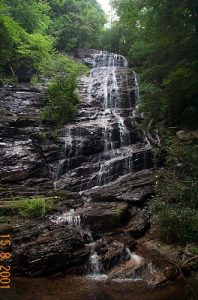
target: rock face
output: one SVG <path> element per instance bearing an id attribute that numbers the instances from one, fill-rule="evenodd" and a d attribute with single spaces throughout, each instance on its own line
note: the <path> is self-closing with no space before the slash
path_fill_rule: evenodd
<path id="1" fill-rule="evenodd" d="M 60 160 L 57 165 L 56 174 L 56 187 L 74 191 L 83 191 L 98 186 L 102 186 L 117 179 L 121 176 L 153 167 L 151 146 L 137 125 L 134 114 L 139 95 L 138 79 L 136 74 L 129 69 L 126 59 L 119 55 L 104 52 L 94 51 L 87 52 L 82 50 L 79 55 L 88 65 L 92 65 L 92 69 L 89 77 L 83 77 L 79 83 L 79 89 L 81 101 L 78 114 L 73 122 L 61 130 L 61 138 L 64 145 Z"/>
<path id="2" fill-rule="evenodd" d="M 145 201 L 146 201 L 154 194 L 153 179 L 153 175 L 151 170 L 145 170 L 127 175 L 126 175 L 102 187 L 97 187 L 93 189 L 84 192 L 83 195 L 84 195 L 92 200 L 97 201 L 105 201 L 110 202 L 108 201 L 126 202 L 133 205 L 144 205 Z"/>
<path id="3" fill-rule="evenodd" d="M 34 118 L 35 114 L 38 114 L 42 101 L 42 92 L 34 89 L 33 90 L 21 85 L 16 87 L 1 87 L 0 92 L 1 99 L 0 101 L 1 109 L 0 113 L 1 117 L 0 126 L 0 149 L 1 153 L 0 168 L 0 181 L 3 183 L 14 183 L 22 181 L 28 178 L 36 176 L 40 173 L 42 174 L 43 166 L 43 159 L 40 153 L 36 150 L 31 136 L 38 131 L 39 125 L 38 121 Z"/>
<path id="4" fill-rule="evenodd" d="M 56 204 L 54 214 L 38 221 L 26 223 L 13 229 L 13 269 L 15 273 L 24 273 L 29 276 L 50 275 L 62 272 L 85 274 L 90 270 L 97 272 L 108 272 L 117 264 L 129 259 L 127 250 L 135 248 L 135 239 L 143 235 L 149 227 L 149 216 L 143 205 L 152 197 L 154 192 L 152 175 L 153 157 L 151 146 L 137 124 L 136 108 L 139 98 L 138 76 L 128 68 L 127 60 L 120 55 L 92 50 L 86 51 L 82 50 L 76 55 L 91 67 L 90 76 L 79 79 L 79 91 L 81 100 L 78 111 L 72 123 L 58 129 L 49 124 L 41 125 L 39 119 L 39 113 L 44 103 L 45 89 L 22 85 L 0 87 L 1 105 L 0 116 L 0 193 L 5 202 L 8 197 L 42 195 L 53 197 L 52 190 L 56 187 L 56 192 L 66 194 L 67 190 L 74 196 L 69 197 L 61 196 L 62 201 Z M 100 270 L 98 262 L 102 265 Z M 134 272 L 130 269 L 130 275 Z"/>

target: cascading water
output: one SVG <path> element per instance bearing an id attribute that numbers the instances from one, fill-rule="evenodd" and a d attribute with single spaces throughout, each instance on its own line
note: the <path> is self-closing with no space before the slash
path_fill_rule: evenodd
<path id="1" fill-rule="evenodd" d="M 90 265 L 91 273 L 95 275 L 99 275 L 101 272 L 101 266 L 98 254 L 95 251 L 90 257 Z"/>
<path id="2" fill-rule="evenodd" d="M 71 209 L 70 211 L 60 215 L 60 216 L 55 217 L 51 217 L 50 220 L 55 223 L 58 224 L 65 223 L 70 226 L 75 227 L 80 227 L 81 223 L 81 219 L 80 215 L 76 214 L 74 209 Z"/>
<path id="3" fill-rule="evenodd" d="M 126 248 L 126 251 L 131 261 L 132 261 L 137 265 L 138 265 L 143 262 L 144 259 L 143 258 L 139 256 L 135 253 L 134 252 L 132 253 L 129 248 Z"/>
<path id="4" fill-rule="evenodd" d="M 65 137 L 63 137 L 65 153 L 61 158 L 56 171 L 56 188 L 66 188 L 75 191 L 83 191 L 99 185 L 103 185 L 115 180 L 120 177 L 145 168 L 150 168 L 152 165 L 151 160 L 151 146 L 140 132 L 135 121 L 134 115 L 134 111 L 140 95 L 139 90 L 139 82 L 138 75 L 129 69 L 127 60 L 123 56 L 106 52 L 97 52 L 91 59 L 93 67 L 88 77 L 84 76 L 79 83 L 81 102 L 79 108 L 79 112 L 75 119 L 74 123 L 67 126 L 65 130 Z"/>
<path id="5" fill-rule="evenodd" d="M 137 103 L 139 101 L 140 95 L 139 82 L 139 78 L 136 72 L 133 72 L 135 81 L 136 91 L 136 95 Z"/>

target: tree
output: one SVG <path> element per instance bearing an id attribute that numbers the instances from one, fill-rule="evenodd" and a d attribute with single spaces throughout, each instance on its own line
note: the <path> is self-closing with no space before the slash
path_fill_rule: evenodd
<path id="1" fill-rule="evenodd" d="M 29 33 L 38 32 L 43 33 L 47 30 L 50 23 L 50 18 L 49 16 L 50 8 L 46 1 L 40 0 L 3 0 L 3 1 L 7 6 L 8 11 L 10 16 L 27 32 Z"/>
<path id="2" fill-rule="evenodd" d="M 106 20 L 104 13 L 98 4 L 96 0 L 65 0 L 61 1 L 55 0 L 47 0 L 51 8 L 51 13 L 52 23 L 50 27 L 50 33 L 55 37 L 56 41 L 56 46 L 58 50 L 63 51 L 70 51 L 76 48 L 81 47 L 95 47 L 98 43 L 100 35 L 100 30 L 104 25 Z"/>

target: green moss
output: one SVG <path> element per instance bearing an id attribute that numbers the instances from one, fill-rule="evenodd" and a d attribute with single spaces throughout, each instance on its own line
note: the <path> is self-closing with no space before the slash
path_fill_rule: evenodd
<path id="1" fill-rule="evenodd" d="M 45 198 L 38 196 L 30 199 L 24 199 L 20 201 L 20 207 L 21 205 L 20 214 L 21 216 L 29 218 L 43 217 L 44 216 L 53 209 L 54 205 L 53 201 L 51 200 L 46 200 Z"/>
<path id="2" fill-rule="evenodd" d="M 0 216 L 3 220 L 9 218 L 7 217 L 31 218 L 43 217 L 44 216 L 49 212 L 53 210 L 54 206 L 54 202 L 52 199 L 48 199 L 41 196 L 34 196 L 36 197 L 28 198 L 13 199 L 10 201 L 6 201 L 2 206 L 1 204 Z"/>

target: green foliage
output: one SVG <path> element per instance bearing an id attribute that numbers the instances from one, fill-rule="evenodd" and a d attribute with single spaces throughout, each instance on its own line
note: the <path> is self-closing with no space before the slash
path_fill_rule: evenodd
<path id="1" fill-rule="evenodd" d="M 76 48 L 81 47 L 96 47 L 98 44 L 101 29 L 105 23 L 106 19 L 104 13 L 100 7 L 96 0 L 65 0 L 61 1 L 57 0 L 48 0 L 49 4 L 51 8 L 51 13 L 52 23 L 50 27 L 50 33 L 55 37 L 56 41 L 56 46 L 58 50 L 63 51 L 70 51 Z"/>
<path id="2" fill-rule="evenodd" d="M 197 141 L 184 143 L 172 138 L 169 142 L 168 149 L 169 147 L 169 153 L 167 157 L 167 164 L 166 169 L 160 170 L 157 177 L 157 187 L 156 189 L 157 195 L 151 205 L 151 209 L 153 213 L 155 222 L 159 225 L 161 236 L 168 241 L 191 242 L 197 242 L 198 238 L 198 182 L 197 178 L 198 170 L 198 146 L 196 142 Z"/>
<path id="3" fill-rule="evenodd" d="M 44 61 L 53 59 L 51 58 L 53 47 L 53 43 L 52 39 L 48 36 L 45 35 L 45 36 L 39 33 L 35 33 L 33 34 L 26 34 L 26 37 L 24 43 L 20 44 L 16 51 L 18 56 L 18 61 L 19 67 L 23 64 L 28 65 L 30 69 L 31 68 L 38 70 L 40 69 Z"/>
<path id="4" fill-rule="evenodd" d="M 12 18 L 27 32 L 29 33 L 42 32 L 42 33 L 46 31 L 51 21 L 49 16 L 50 12 L 50 8 L 46 1 L 40 0 L 4 0 L 3 2 L 7 5 L 7 9 Z"/>
<path id="5" fill-rule="evenodd" d="M 66 55 L 62 54 L 54 54 L 51 58 L 50 60 L 43 60 L 42 64 L 40 66 L 40 71 L 47 76 L 52 77 L 58 74 L 61 76 L 71 76 L 76 77 L 81 75 L 87 72 L 89 70 L 88 69 L 85 65 L 80 63 L 76 63 L 72 58 Z"/>
<path id="6" fill-rule="evenodd" d="M 154 90 L 145 90 L 142 99 L 142 105 L 141 109 L 145 112 L 145 120 L 148 125 L 151 119 L 156 123 L 163 121 L 170 126 L 178 126 L 196 129 L 198 125 L 197 119 L 198 115 L 198 77 L 197 73 L 198 65 L 198 54 L 197 50 L 198 40 L 198 25 L 197 21 L 198 9 L 197 3 L 193 0 L 185 1 L 187 0 L 176 1 L 166 0 L 162 1 L 156 0 L 111 0 L 112 3 L 120 18 L 114 26 L 108 30 L 108 36 L 111 37 L 108 49 L 118 49 L 129 58 L 133 66 L 135 65 L 143 83 L 152 85 Z M 120 29 L 118 37 L 115 36 L 115 27 Z M 118 43 L 118 47 L 115 47 L 117 38 Z M 159 111 L 159 116 L 156 112 Z"/>
<path id="7" fill-rule="evenodd" d="M 31 77 L 41 73 L 47 74 L 46 69 L 47 64 L 50 64 L 47 68 L 53 70 L 56 76 L 55 68 L 61 73 L 61 60 L 59 56 L 59 65 L 55 67 L 56 62 L 54 61 L 57 57 L 56 50 L 67 51 L 72 51 L 78 47 L 95 47 L 99 44 L 100 32 L 106 20 L 103 12 L 96 0 L 65 0 L 61 1 L 57 0 L 50 0 L 46 1 L 42 0 L 1 0 L 0 7 L 0 71 L 2 75 L 12 75 L 17 76 L 20 81 L 31 81 Z M 66 58 L 62 56 L 62 62 L 64 67 L 69 64 L 69 60 L 65 63 Z M 80 71 L 78 70 L 72 70 L 73 73 Z M 78 68 L 74 63 L 72 67 Z"/>
<path id="8" fill-rule="evenodd" d="M 31 80 L 31 84 L 34 86 L 38 85 L 40 82 L 40 80 L 38 76 L 37 75 L 33 75 Z"/>
<path id="9" fill-rule="evenodd" d="M 76 79 L 73 77 L 56 77 L 55 79 L 51 81 L 49 85 L 48 84 L 47 99 L 48 103 L 47 104 L 41 113 L 41 120 L 48 120 L 53 122 L 57 124 L 62 124 L 63 121 L 67 122 L 73 116 L 76 111 L 76 107 L 79 102 L 79 98 L 76 91 L 77 86 L 76 83 Z"/>
<path id="10" fill-rule="evenodd" d="M 70 120 L 76 111 L 77 106 L 79 102 L 79 97 L 77 91 L 77 80 L 79 76 L 87 72 L 88 68 L 84 65 L 76 62 L 71 58 L 65 55 L 57 54 L 52 60 L 44 62 L 41 68 L 42 72 L 46 75 L 52 77 L 56 77 L 49 83 L 46 98 L 47 102 L 46 105 L 42 111 L 40 116 L 42 121 L 51 121 L 58 125 L 59 125 Z"/>
<path id="11" fill-rule="evenodd" d="M 46 215 L 46 213 L 47 213 L 53 209 L 53 201 L 49 200 L 47 200 L 44 198 L 38 196 L 30 199 L 24 199 L 20 201 L 21 210 L 20 213 L 23 217 L 32 218 L 42 217 Z"/>
<path id="12" fill-rule="evenodd" d="M 47 133 L 45 132 L 40 132 L 39 134 L 39 138 L 41 142 L 42 142 L 46 141 L 47 137 Z"/>
<path id="13" fill-rule="evenodd" d="M 189 244 L 186 246 L 186 250 L 192 254 L 194 255 L 198 255 L 198 249 L 197 245 L 193 244 Z"/>
<path id="14" fill-rule="evenodd" d="M 43 197 L 39 196 L 34 196 L 36 197 L 29 198 L 17 199 L 13 199 L 3 204 L 0 213 L 0 217 L 14 217 L 12 216 L 19 217 L 31 218 L 42 217 L 46 215 L 46 214 L 52 210 L 53 210 L 54 204 L 54 203 L 51 199 L 47 199 Z"/>
<path id="15" fill-rule="evenodd" d="M 160 227 L 160 231 L 162 238 L 168 241 L 177 242 L 197 242 L 198 238 L 198 210 L 193 209 L 189 208 L 185 208 L 175 205 L 162 204 L 160 206 L 154 202 L 153 205 L 153 211 L 157 213 L 155 216 L 155 220 Z"/>
<path id="16" fill-rule="evenodd" d="M 130 29 L 117 22 L 114 22 L 110 28 L 106 28 L 101 31 L 100 36 L 100 47 L 105 50 L 116 53 L 121 53 L 126 56 L 128 56 L 130 49 L 130 42 L 132 38 Z"/>
<path id="17" fill-rule="evenodd" d="M 29 11 L 26 1 L 4 1 L 5 4 L 0 7 L 0 37 L 1 41 L 0 48 L 0 62 L 1 60 L 0 70 L 3 74 L 6 73 L 14 75 L 23 67 L 24 69 L 24 65 L 27 70 L 39 71 L 39 68 L 44 58 L 45 60 L 49 59 L 53 51 L 53 39 L 47 35 L 43 35 L 35 25 L 35 32 L 32 30 L 28 30 L 32 33 L 28 33 L 27 28 L 23 24 L 26 19 L 23 15 L 23 10 L 24 9 L 20 10 L 22 4 L 25 11 L 24 15 L 27 10 Z M 36 11 L 34 17 L 40 18 L 39 17 Z M 23 22 L 18 21 L 20 17 Z M 33 3 L 36 5 L 36 1 Z"/>
<path id="18" fill-rule="evenodd" d="M 20 43 L 21 39 L 21 35 L 24 34 L 22 28 L 9 16 L 1 14 L 6 11 L 5 7 L 1 7 L 0 14 L 0 39 L 1 43 L 0 44 L 0 61 L 1 63 L 0 68 L 2 68 L 5 64 L 10 62 L 12 58 L 15 53 L 14 48 Z"/>

